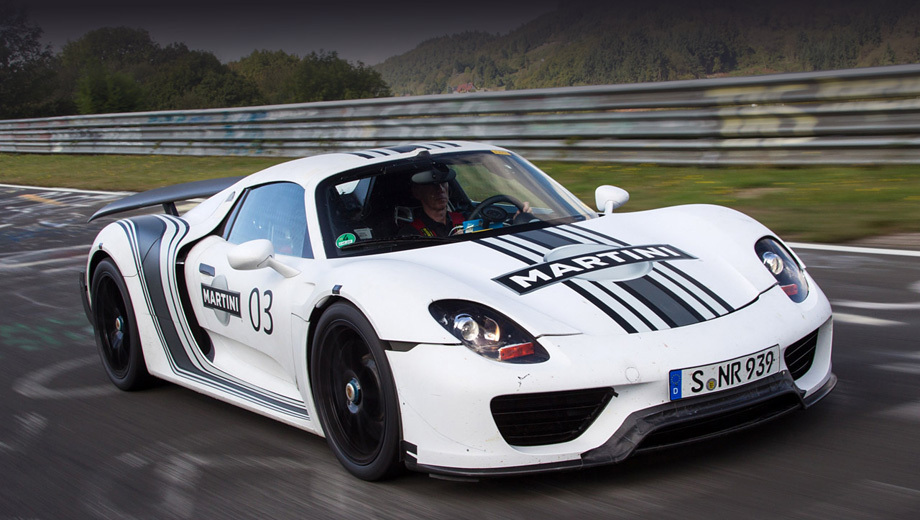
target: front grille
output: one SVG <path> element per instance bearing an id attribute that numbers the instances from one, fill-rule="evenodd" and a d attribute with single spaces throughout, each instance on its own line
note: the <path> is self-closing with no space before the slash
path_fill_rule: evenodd
<path id="1" fill-rule="evenodd" d="M 514 446 L 534 446 L 566 442 L 575 439 L 587 429 L 600 413 L 614 394 L 613 388 L 597 388 L 592 389 L 557 392 L 507 395 L 494 398 L 491 402 L 492 417 L 505 441 Z"/>
<path id="2" fill-rule="evenodd" d="M 692 419 L 658 428 L 645 437 L 637 447 L 637 451 L 657 449 L 705 439 L 745 428 L 777 417 L 785 413 L 802 407 L 800 399 L 794 393 L 786 393 L 749 406 L 743 407 L 723 413 Z"/>
<path id="3" fill-rule="evenodd" d="M 816 329 L 814 332 L 792 344 L 785 350 L 784 357 L 787 366 L 793 379 L 796 380 L 803 376 L 811 367 L 814 360 L 818 337 L 818 332 Z"/>

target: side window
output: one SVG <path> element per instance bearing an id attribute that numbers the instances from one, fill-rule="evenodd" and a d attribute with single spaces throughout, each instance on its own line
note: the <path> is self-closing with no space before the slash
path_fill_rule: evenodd
<path id="1" fill-rule="evenodd" d="M 247 193 L 227 235 L 227 240 L 232 243 L 239 244 L 256 239 L 267 239 L 271 241 L 276 253 L 307 258 L 313 258 L 312 249 L 307 235 L 303 188 L 297 184 L 282 182 L 252 188 Z"/>

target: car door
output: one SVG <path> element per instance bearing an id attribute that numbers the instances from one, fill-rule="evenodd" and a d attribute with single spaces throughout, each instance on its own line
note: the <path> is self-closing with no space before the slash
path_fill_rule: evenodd
<path id="1" fill-rule="evenodd" d="M 200 325 L 207 331 L 211 341 L 210 361 L 218 368 L 241 379 L 269 388 L 287 383 L 294 384 L 291 313 L 306 302 L 312 290 L 313 255 L 307 233 L 304 190 L 301 186 L 286 181 L 251 188 L 242 194 L 228 221 L 222 234 L 208 237 L 195 246 L 187 258 L 185 267 L 189 293 Z M 270 241 L 275 261 L 293 269 L 286 271 L 268 267 L 248 269 L 236 269 L 231 266 L 230 258 L 234 251 L 254 240 Z M 284 394 L 284 388 L 273 388 Z"/>

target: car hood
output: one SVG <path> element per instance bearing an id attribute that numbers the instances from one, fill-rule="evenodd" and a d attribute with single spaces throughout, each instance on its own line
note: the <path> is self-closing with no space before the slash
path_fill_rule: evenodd
<path id="1" fill-rule="evenodd" d="M 374 269 L 375 273 L 388 272 L 387 283 L 397 284 L 399 293 L 425 295 L 416 312 L 426 312 L 428 302 L 441 299 L 464 299 L 478 302 L 499 310 L 537 336 L 586 333 L 600 335 L 633 334 L 689 326 L 723 316 L 750 304 L 777 282 L 757 260 L 753 244 L 770 231 L 743 214 L 725 208 L 699 205 L 611 215 L 593 220 L 382 255 L 369 262 L 385 262 Z"/>

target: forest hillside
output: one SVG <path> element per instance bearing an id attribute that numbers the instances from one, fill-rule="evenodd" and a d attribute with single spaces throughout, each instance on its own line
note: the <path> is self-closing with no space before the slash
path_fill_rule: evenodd
<path id="1" fill-rule="evenodd" d="M 470 32 L 427 40 L 408 53 L 390 58 L 375 67 L 395 95 L 407 95 L 642 82 L 701 78 L 728 75 L 754 75 L 770 73 L 827 70 L 920 62 L 920 3 L 915 0 L 775 0 L 768 2 L 740 2 L 732 0 L 652 0 L 645 2 L 608 1 L 601 4 L 593 2 L 564 2 L 556 9 L 504 35 Z"/>

